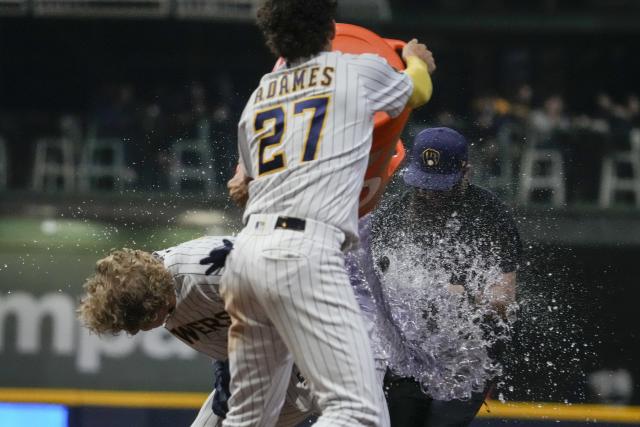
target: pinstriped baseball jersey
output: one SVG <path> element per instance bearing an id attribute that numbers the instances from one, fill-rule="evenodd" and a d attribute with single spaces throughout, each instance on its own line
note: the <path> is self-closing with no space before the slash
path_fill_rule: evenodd
<path id="1" fill-rule="evenodd" d="M 249 100 L 239 122 L 238 137 L 240 160 L 248 176 L 254 178 L 249 187 L 249 199 L 245 212 L 245 222 L 250 214 L 267 213 L 311 219 L 340 228 L 351 241 L 357 241 L 357 221 L 358 199 L 367 165 L 373 130 L 373 115 L 378 111 L 384 111 L 394 117 L 402 112 L 413 90 L 413 84 L 408 76 L 395 70 L 382 58 L 372 54 L 354 55 L 337 52 L 324 52 L 307 61 L 290 64 L 264 76 Z"/>
<path id="2" fill-rule="evenodd" d="M 205 236 L 167 249 L 154 252 L 155 256 L 161 259 L 174 278 L 176 289 L 176 307 L 164 325 L 173 335 L 194 349 L 216 360 L 224 360 L 228 358 L 227 340 L 230 317 L 226 312 L 218 289 L 223 269 L 215 274 L 205 275 L 208 265 L 200 265 L 199 260 L 209 255 L 211 249 L 221 246 L 223 239 L 235 240 L 231 237 Z M 292 427 L 297 425 L 316 411 L 310 391 L 298 378 L 299 370 L 294 366 L 287 391 L 284 407 L 278 420 L 277 427 Z M 212 393 L 204 404 L 192 427 L 219 427 L 221 420 L 211 410 Z"/>
<path id="3" fill-rule="evenodd" d="M 224 303 L 219 294 L 219 286 L 221 273 L 205 275 L 208 266 L 200 265 L 199 260 L 209 255 L 212 249 L 222 245 L 222 237 L 208 236 L 186 242 L 165 250 L 154 252 L 154 254 L 162 259 L 165 266 L 173 275 L 176 287 L 176 305 L 174 311 L 165 324 L 165 328 L 187 345 L 217 360 L 227 360 L 227 335 L 230 318 L 224 308 Z"/>

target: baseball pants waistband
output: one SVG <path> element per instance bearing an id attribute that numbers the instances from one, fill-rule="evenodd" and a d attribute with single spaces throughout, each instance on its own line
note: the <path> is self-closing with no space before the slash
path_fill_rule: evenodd
<path id="1" fill-rule="evenodd" d="M 304 218 L 288 217 L 288 216 L 273 214 L 251 214 L 243 231 L 256 235 L 267 235 L 272 233 L 277 230 L 289 230 L 303 233 L 307 237 L 315 239 L 326 239 L 327 237 L 334 238 L 341 244 L 345 239 L 345 235 L 341 230 L 334 226 L 310 219 Z"/>

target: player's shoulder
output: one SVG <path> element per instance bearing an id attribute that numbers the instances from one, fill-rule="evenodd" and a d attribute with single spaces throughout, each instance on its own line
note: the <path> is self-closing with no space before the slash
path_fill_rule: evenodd
<path id="1" fill-rule="evenodd" d="M 255 97 L 256 96 L 257 88 L 252 92 L 250 96 L 241 113 L 240 116 L 238 123 L 239 126 L 243 125 L 247 120 L 248 115 L 249 116 L 253 106 Z"/>
<path id="2" fill-rule="evenodd" d="M 210 267 L 199 262 L 204 258 L 207 257 L 212 249 L 219 247 L 223 245 L 223 239 L 235 240 L 229 236 L 205 236 L 200 238 L 188 241 L 164 250 L 154 252 L 155 256 L 160 258 L 166 268 L 173 277 L 176 283 L 176 288 L 181 295 L 196 292 L 214 293 L 218 291 L 203 289 L 212 286 L 219 285 L 222 272 L 221 270 L 212 274 L 206 274 L 206 270 Z"/>
<path id="3" fill-rule="evenodd" d="M 339 58 L 344 61 L 347 61 L 359 63 L 366 63 L 385 64 L 389 64 L 384 58 L 379 55 L 372 53 L 363 53 L 359 54 L 345 53 L 337 51 L 333 53 Z"/>
<path id="4" fill-rule="evenodd" d="M 395 71 L 390 65 L 385 58 L 373 53 L 353 54 L 348 54 L 342 53 L 340 59 L 346 63 L 350 69 L 355 69 L 360 73 L 385 72 Z"/>
<path id="5" fill-rule="evenodd" d="M 223 245 L 223 240 L 227 239 L 233 242 L 235 238 L 231 236 L 202 236 L 202 237 L 191 240 L 166 249 L 155 251 L 154 255 L 162 259 L 166 267 L 171 267 L 185 263 L 191 263 L 196 258 L 205 256 L 213 249 L 219 246 Z"/>

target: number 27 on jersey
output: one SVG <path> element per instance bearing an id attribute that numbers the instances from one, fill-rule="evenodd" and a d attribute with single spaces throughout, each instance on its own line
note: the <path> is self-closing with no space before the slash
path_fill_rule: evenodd
<path id="1" fill-rule="evenodd" d="M 254 127 L 256 134 L 262 132 L 267 128 L 272 128 L 259 139 L 259 147 L 258 177 L 280 171 L 287 168 L 287 161 L 286 154 L 283 149 L 277 149 L 282 143 L 287 129 L 287 125 L 285 105 L 281 104 L 265 110 L 259 111 L 255 114 Z M 329 105 L 330 96 L 315 96 L 296 101 L 293 105 L 294 117 L 301 115 L 306 115 L 311 117 L 300 158 L 301 163 L 317 159 L 318 149 L 322 139 L 322 134 Z M 270 156 L 265 157 L 266 148 L 273 150 Z"/>

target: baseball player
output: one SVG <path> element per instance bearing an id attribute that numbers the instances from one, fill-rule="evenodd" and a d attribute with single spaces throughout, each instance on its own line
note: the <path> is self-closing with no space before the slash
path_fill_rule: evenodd
<path id="1" fill-rule="evenodd" d="M 495 361 L 501 340 L 488 344 L 483 336 L 489 330 L 502 325 L 499 320 L 515 305 L 516 272 L 520 259 L 521 245 L 515 221 L 507 208 L 492 193 L 469 182 L 468 143 L 462 135 L 450 128 L 429 128 L 417 134 L 403 178 L 408 189 L 401 195 L 387 194 L 377 209 L 360 221 L 361 249 L 348 257 L 347 265 L 363 311 L 377 326 L 378 345 L 387 354 L 391 373 L 386 384 L 392 427 L 461 427 L 470 425 L 492 384 L 481 368 L 473 370 L 476 360 Z M 448 351 L 427 348 L 426 355 L 415 351 L 406 338 L 411 332 L 407 326 L 416 318 L 425 320 L 429 335 L 440 335 L 444 340 L 434 342 L 454 345 L 442 347 Z M 452 397 L 454 386 L 434 397 L 422 384 L 406 374 L 411 363 L 435 379 L 436 387 L 449 380 L 467 394 L 464 399 Z M 441 324 L 438 310 L 460 311 L 459 316 L 475 317 L 481 325 L 475 335 L 473 331 L 456 329 L 448 336 L 448 325 Z M 422 287 L 441 288 L 438 300 L 440 306 L 430 307 L 418 302 L 424 293 Z M 419 282 L 416 288 L 411 288 L 412 301 L 389 301 L 389 292 L 397 292 L 411 282 Z M 445 319 L 458 323 L 460 318 L 455 313 L 445 315 Z"/>
<path id="2" fill-rule="evenodd" d="M 226 427 L 272 426 L 277 420 L 293 362 L 309 382 L 321 410 L 316 426 L 380 426 L 384 417 L 367 332 L 345 270 L 342 250 L 356 243 L 358 199 L 368 161 L 375 113 L 382 110 L 395 118 L 408 105 L 415 108 L 427 102 L 431 94 L 430 72 L 436 68 L 431 53 L 414 39 L 402 51 L 408 69 L 397 73 L 380 57 L 373 55 L 350 55 L 329 51 L 335 30 L 336 0 L 266 0 L 258 12 L 258 23 L 272 52 L 285 60 L 280 68 L 264 76 L 246 104 L 238 126 L 239 164 L 250 181 L 248 199 L 244 215 L 245 227 L 239 235 L 227 261 L 221 284 L 221 293 L 232 322 L 229 332 L 229 355 L 231 374 L 230 411 L 224 423 Z"/>
<path id="3" fill-rule="evenodd" d="M 132 335 L 162 326 L 184 343 L 214 360 L 215 378 L 215 388 L 204 403 L 191 427 L 219 427 L 226 411 L 225 395 L 228 391 L 228 384 L 224 384 L 227 374 L 223 363 L 227 358 L 227 344 L 228 328 L 231 322 L 219 293 L 220 270 L 210 271 L 210 267 L 201 265 L 200 260 L 207 258 L 212 248 L 222 248 L 223 254 L 233 238 L 208 236 L 151 254 L 143 251 L 126 249 L 115 251 L 97 262 L 95 275 L 89 278 L 84 286 L 85 293 L 78 309 L 80 320 L 94 333 L 117 333 L 124 331 Z M 294 368 L 287 379 L 287 389 L 285 401 L 277 423 L 279 427 L 294 427 L 317 412 L 308 388 L 300 380 L 298 371 Z"/>

